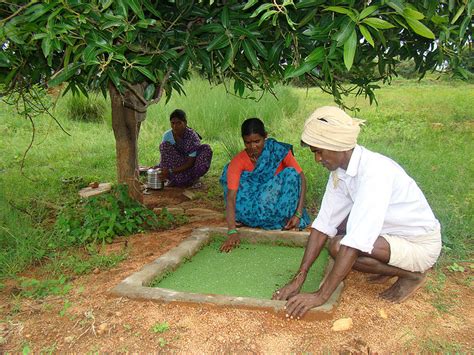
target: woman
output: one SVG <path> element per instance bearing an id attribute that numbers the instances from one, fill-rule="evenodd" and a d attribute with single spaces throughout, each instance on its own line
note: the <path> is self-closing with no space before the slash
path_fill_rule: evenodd
<path id="1" fill-rule="evenodd" d="M 237 221 L 251 227 L 260 227 L 266 229 L 281 229 L 288 230 L 296 227 L 303 228 L 309 224 L 309 217 L 303 207 L 306 189 L 306 182 L 302 170 L 295 159 L 291 150 L 292 146 L 267 137 L 263 122 L 257 118 L 250 118 L 243 122 L 241 132 L 246 149 L 236 155 L 224 169 L 221 178 L 221 183 L 224 189 L 224 194 L 226 201 L 226 216 L 228 228 L 228 237 L 221 247 L 221 251 L 228 252 L 240 243 L 239 233 L 236 228 Z"/>
<path id="2" fill-rule="evenodd" d="M 170 116 L 171 129 L 165 132 L 160 147 L 161 161 L 157 167 L 161 168 L 161 173 L 160 178 L 164 181 L 168 180 L 167 186 L 174 186 L 183 187 L 190 186 L 196 183 L 200 177 L 204 175 L 209 170 L 212 157 L 212 151 L 209 145 L 205 144 L 201 144 L 199 135 L 193 130 L 187 126 L 187 120 L 185 112 L 179 109 L 175 109 Z"/>

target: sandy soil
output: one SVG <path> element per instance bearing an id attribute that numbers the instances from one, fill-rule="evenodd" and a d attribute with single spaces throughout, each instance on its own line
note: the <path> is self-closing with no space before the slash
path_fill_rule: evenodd
<path id="1" fill-rule="evenodd" d="M 430 274 L 427 286 L 419 290 L 416 295 L 402 304 L 393 304 L 376 297 L 387 285 L 371 285 L 366 283 L 364 274 L 353 272 L 347 277 L 345 289 L 333 319 L 315 322 L 286 320 L 282 317 L 262 311 L 214 307 L 207 305 L 185 305 L 133 300 L 113 297 L 108 292 L 120 281 L 173 247 L 190 234 L 193 228 L 210 225 L 225 225 L 224 218 L 194 222 L 171 231 L 155 232 L 122 238 L 108 247 L 110 251 L 128 247 L 128 258 L 113 269 L 78 277 L 72 281 L 74 289 L 65 297 L 51 296 L 41 300 L 14 297 L 15 285 L 9 282 L 0 295 L 0 352 L 17 352 L 27 349 L 36 352 L 124 352 L 219 353 L 269 353 L 358 352 L 371 353 L 435 351 L 458 351 L 470 353 L 474 352 L 474 295 L 472 285 L 472 269 L 462 273 L 449 273 L 443 291 L 434 292 L 432 286 L 437 284 L 436 274 Z M 174 191 L 176 199 L 171 196 L 159 199 L 168 203 L 186 203 L 190 206 L 209 208 L 213 203 L 182 200 L 179 191 Z M 353 327 L 347 331 L 335 332 L 330 329 L 336 319 L 352 317 Z M 152 331 L 153 325 L 164 322 L 169 323 L 169 329 L 161 333 Z M 37 270 L 33 267 L 26 275 L 36 275 Z M 64 312 L 66 298 L 71 306 Z M 438 311 L 441 303 L 448 311 Z M 156 206 L 161 204 L 156 201 L 150 202 Z"/>

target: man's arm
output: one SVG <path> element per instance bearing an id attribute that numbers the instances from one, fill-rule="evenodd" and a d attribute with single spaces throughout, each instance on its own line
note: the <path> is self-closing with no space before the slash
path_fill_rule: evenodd
<path id="1" fill-rule="evenodd" d="M 355 262 L 359 254 L 358 250 L 353 248 L 341 245 L 338 254 L 337 254 L 333 268 L 319 290 L 315 293 L 303 294 L 299 294 L 289 299 L 286 305 L 286 312 L 288 317 L 293 318 L 300 318 L 310 309 L 324 304 L 330 297 L 341 281 L 347 276 Z"/>
<path id="2" fill-rule="evenodd" d="M 293 278 L 291 282 L 279 290 L 275 292 L 272 298 L 276 300 L 286 300 L 298 293 L 306 278 L 308 271 L 320 253 L 325 244 L 328 236 L 325 234 L 315 229 L 311 229 L 311 232 L 309 238 L 301 264 L 297 273 Z"/>

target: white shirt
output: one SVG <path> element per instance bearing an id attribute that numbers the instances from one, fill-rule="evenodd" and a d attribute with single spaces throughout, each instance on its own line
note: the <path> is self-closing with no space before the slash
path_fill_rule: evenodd
<path id="1" fill-rule="evenodd" d="M 341 222 L 349 215 L 347 226 L 347 233 L 341 241 L 341 245 L 345 245 L 370 254 L 378 236 L 385 234 L 401 236 L 408 238 L 426 234 L 435 230 L 439 229 L 439 224 L 422 192 L 413 179 L 395 162 L 389 158 L 358 145 L 354 149 L 346 171 L 339 168 L 330 174 L 337 174 L 339 181 L 335 188 L 332 176 L 330 176 L 322 202 L 320 212 L 311 227 L 333 238 Z"/>

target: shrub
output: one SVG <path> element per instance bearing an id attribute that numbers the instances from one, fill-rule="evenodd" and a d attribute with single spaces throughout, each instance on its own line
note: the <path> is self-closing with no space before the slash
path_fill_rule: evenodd
<path id="1" fill-rule="evenodd" d="M 106 106 L 105 99 L 97 95 L 90 95 L 88 98 L 82 95 L 75 95 L 69 97 L 66 103 L 66 113 L 69 119 L 78 121 L 87 122 L 103 122 L 106 110 Z"/>
<path id="2" fill-rule="evenodd" d="M 67 240 L 69 245 L 79 245 L 97 242 L 112 242 L 115 236 L 121 236 L 141 232 L 145 229 L 159 228 L 160 222 L 154 212 L 148 209 L 131 198 L 128 194 L 128 190 L 126 185 L 120 185 L 110 193 L 92 197 L 84 201 L 76 202 L 66 205 L 58 215 L 54 229 L 60 239 Z"/>

